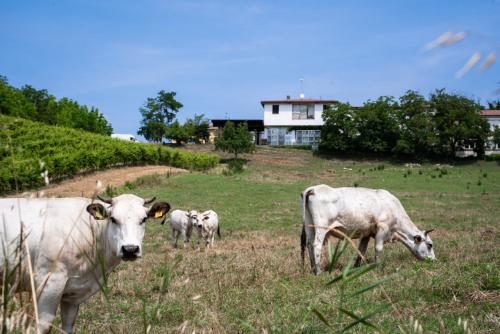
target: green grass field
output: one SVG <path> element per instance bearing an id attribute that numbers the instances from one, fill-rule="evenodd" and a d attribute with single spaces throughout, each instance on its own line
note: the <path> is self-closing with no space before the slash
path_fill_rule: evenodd
<path id="1" fill-rule="evenodd" d="M 169 201 L 174 209 L 214 210 L 219 214 L 222 237 L 208 253 L 194 249 L 194 245 L 186 249 L 173 249 L 169 243 L 167 227 L 153 221 L 148 222 L 145 240 L 145 256 L 137 262 L 121 264 L 110 277 L 109 304 L 102 295 L 97 295 L 82 306 L 76 325 L 77 332 L 116 332 L 134 333 L 145 332 L 149 325 L 151 333 L 181 332 L 230 333 L 319 333 L 332 331 L 311 310 L 316 309 L 322 312 L 337 332 L 353 320 L 337 311 L 340 305 L 361 314 L 386 306 L 386 310 L 373 316 L 370 321 L 386 333 L 403 332 L 411 333 L 412 319 L 418 319 L 425 332 L 460 333 L 459 318 L 467 320 L 472 333 L 494 333 L 500 331 L 500 228 L 500 168 L 496 162 L 481 162 L 458 166 L 427 164 L 420 166 L 408 166 L 381 161 L 361 161 L 322 159 L 302 150 L 259 148 L 256 155 L 245 156 L 248 160 L 244 173 L 224 176 L 220 168 L 207 173 L 194 172 L 172 176 L 151 176 L 118 190 Z M 421 228 L 436 228 L 432 235 L 438 262 L 418 262 L 402 244 L 387 244 L 382 255 L 382 263 L 375 270 L 346 286 L 342 294 L 340 285 L 324 286 L 332 277 L 337 275 L 350 257 L 345 255 L 333 272 L 315 276 L 309 273 L 309 264 L 303 269 L 300 262 L 299 238 L 301 226 L 300 193 L 305 187 L 320 183 L 336 186 L 361 186 L 387 189 L 399 197 L 413 221 Z M 359 296 L 349 297 L 358 288 L 389 275 L 396 275 L 379 288 Z M 355 326 L 352 332 L 373 332 L 369 327 Z M 368 251 L 368 260 L 373 259 L 373 240 Z"/>

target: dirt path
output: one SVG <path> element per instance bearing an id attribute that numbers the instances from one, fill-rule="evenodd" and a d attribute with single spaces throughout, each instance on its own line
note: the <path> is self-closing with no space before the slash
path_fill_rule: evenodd
<path id="1" fill-rule="evenodd" d="M 116 168 L 76 177 L 38 190 L 39 195 L 46 197 L 72 197 L 79 196 L 88 197 L 92 196 L 96 188 L 97 180 L 101 181 L 103 190 L 109 185 L 116 187 L 122 185 L 127 181 L 133 181 L 139 177 L 152 174 L 170 174 L 186 172 L 186 170 L 182 169 L 165 166 L 137 166 L 131 167 Z M 24 194 L 28 196 L 37 192 L 29 192 Z"/>

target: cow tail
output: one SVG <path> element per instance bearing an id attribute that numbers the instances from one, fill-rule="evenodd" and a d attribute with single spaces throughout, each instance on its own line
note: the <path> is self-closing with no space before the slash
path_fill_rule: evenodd
<path id="1" fill-rule="evenodd" d="M 307 215 L 311 216 L 310 215 L 308 207 L 309 203 L 309 196 L 313 195 L 315 190 L 311 189 L 310 189 L 301 194 L 302 202 L 303 219 L 303 223 L 301 235 L 301 252 L 302 266 L 304 266 L 305 249 L 306 247 L 307 239 L 306 230 L 305 232 L 306 223 L 308 220 L 306 219 Z"/>
<path id="2" fill-rule="evenodd" d="M 301 235 L 301 259 L 302 267 L 304 267 L 305 250 L 306 246 L 306 240 L 305 223 L 303 222 L 302 230 Z"/>
<path id="3" fill-rule="evenodd" d="M 302 232 L 300 235 L 300 255 L 302 259 L 302 266 L 304 266 L 304 259 L 306 248 L 307 241 L 306 226 L 307 222 L 311 220 L 310 219 L 306 219 L 306 217 L 310 217 L 311 215 L 309 211 L 309 196 L 314 195 L 314 189 L 310 189 L 305 191 L 300 196 L 302 199 Z"/>
<path id="4" fill-rule="evenodd" d="M 220 228 L 221 227 L 217 226 L 217 234 L 220 239 L 221 237 L 220 232 Z"/>

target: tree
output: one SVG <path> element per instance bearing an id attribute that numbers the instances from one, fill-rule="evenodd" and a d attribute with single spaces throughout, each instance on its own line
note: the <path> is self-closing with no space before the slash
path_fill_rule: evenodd
<path id="1" fill-rule="evenodd" d="M 191 137 L 190 129 L 185 125 L 181 125 L 178 121 L 176 121 L 166 127 L 166 132 L 165 137 L 170 139 L 175 140 L 176 144 L 181 144 L 184 142 L 188 142 Z"/>
<path id="2" fill-rule="evenodd" d="M 203 142 L 207 142 L 209 135 L 209 121 L 205 117 L 203 113 L 199 115 L 195 114 L 192 119 L 187 119 L 185 124 L 186 130 L 190 136 L 190 140 L 198 143 Z"/>
<path id="3" fill-rule="evenodd" d="M 21 92 L 17 89 L 9 85 L 6 77 L 0 75 L 0 114 L 8 115 L 26 118 L 31 118 L 35 116 L 36 110 L 35 106 L 31 102 L 27 100 Z"/>
<path id="4" fill-rule="evenodd" d="M 255 150 L 255 145 L 253 141 L 251 133 L 248 130 L 247 123 L 240 123 L 236 128 L 233 122 L 227 121 L 220 135 L 216 140 L 215 145 L 216 150 L 233 153 L 236 160 L 238 158 L 238 154 L 245 153 L 253 153 Z"/>
<path id="5" fill-rule="evenodd" d="M 444 89 L 440 89 L 431 94 L 430 105 L 434 116 L 440 148 L 443 154 L 453 157 L 456 151 L 465 146 L 471 146 L 480 158 L 484 154 L 484 147 L 490 131 L 488 122 L 485 118 L 481 116 L 481 105 L 472 100 L 460 95 L 446 93 Z"/>
<path id="6" fill-rule="evenodd" d="M 155 98 L 148 98 L 144 106 L 139 109 L 143 118 L 141 122 L 141 126 L 137 134 L 143 135 L 148 140 L 162 143 L 167 131 L 167 127 L 172 123 L 180 109 L 184 106 L 175 99 L 176 92 L 168 92 L 161 90 Z"/>
<path id="7" fill-rule="evenodd" d="M 324 109 L 322 116 L 324 123 L 321 133 L 321 146 L 325 149 L 334 151 L 347 152 L 355 149 L 354 145 L 356 137 L 359 135 L 353 114 L 354 112 L 349 103 L 338 103 L 330 107 Z"/>
<path id="8" fill-rule="evenodd" d="M 356 138 L 357 146 L 362 151 L 378 153 L 390 153 L 395 146 L 400 135 L 397 114 L 397 104 L 392 97 L 383 96 L 374 101 L 366 101 L 362 107 L 356 110 L 355 117 L 355 122 L 360 135 Z"/>
<path id="9" fill-rule="evenodd" d="M 438 141 L 436 132 L 436 128 L 432 113 L 425 98 L 417 92 L 409 90 L 404 95 L 399 98 L 399 107 L 398 116 L 399 120 L 401 137 L 397 142 L 395 148 L 395 153 L 402 155 L 413 155 L 421 158 L 426 156 L 433 155 Z"/>
<path id="10" fill-rule="evenodd" d="M 495 101 L 489 101 L 487 102 L 488 106 L 488 109 L 493 110 L 500 110 L 500 99 L 499 99 Z"/>
<path id="11" fill-rule="evenodd" d="M 51 125 L 55 125 L 70 126 L 69 124 L 61 123 L 57 123 L 57 115 L 58 103 L 56 98 L 52 95 L 45 89 L 38 90 L 33 87 L 29 85 L 25 85 L 20 90 L 27 100 L 34 104 L 36 108 L 36 114 L 34 120 L 46 123 Z"/>

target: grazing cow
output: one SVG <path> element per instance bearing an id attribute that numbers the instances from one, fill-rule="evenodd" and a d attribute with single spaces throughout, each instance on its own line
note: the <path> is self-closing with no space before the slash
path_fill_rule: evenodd
<path id="1" fill-rule="evenodd" d="M 432 230 L 422 231 L 415 226 L 407 214 L 399 200 L 386 190 L 379 190 L 347 187 L 339 188 L 332 188 L 326 185 L 318 185 L 306 189 L 302 194 L 303 227 L 301 238 L 301 250 L 303 262 L 306 244 L 308 249 L 313 272 L 317 274 L 320 272 L 320 260 L 322 248 L 326 235 L 330 233 L 339 238 L 343 237 L 338 231 L 353 238 L 360 238 L 358 251 L 364 255 L 371 237 L 375 238 L 375 259 L 377 263 L 385 242 L 397 240 L 401 242 L 419 259 L 435 259 L 432 241 L 428 235 Z M 355 266 L 359 266 L 362 256 L 358 256 Z"/>
<path id="2" fill-rule="evenodd" d="M 216 232 L 219 238 L 220 238 L 219 222 L 217 213 L 212 210 L 209 210 L 204 212 L 199 215 L 197 220 L 194 224 L 197 230 L 198 240 L 201 238 L 205 240 L 205 247 L 207 248 L 214 245 L 215 234 Z"/>
<path id="3" fill-rule="evenodd" d="M 169 224 L 171 229 L 171 235 L 172 243 L 173 247 L 177 248 L 179 235 L 181 236 L 185 244 L 189 242 L 191 237 L 193 224 L 197 221 L 198 217 L 198 212 L 194 210 L 191 211 L 175 210 L 172 212 L 169 220 Z"/>
<path id="4" fill-rule="evenodd" d="M 85 198 L 37 198 L 33 199 L 19 198 L 0 199 L 0 238 L 2 249 L 0 256 L 0 270 L 3 275 L 17 264 L 23 268 L 18 277 L 21 291 L 31 291 L 30 284 L 29 263 L 33 271 L 33 280 L 37 294 L 37 303 L 39 322 L 39 332 L 46 333 L 50 330 L 59 305 L 61 309 L 62 331 L 71 334 L 80 304 L 96 293 L 103 285 L 106 277 L 122 260 L 131 261 L 142 256 L 142 242 L 145 230 L 145 223 L 148 218 L 161 218 L 171 209 L 167 202 L 156 202 L 149 208 L 144 206 L 152 203 L 154 199 L 148 200 L 129 194 L 125 194 L 107 200 L 95 201 Z"/>

